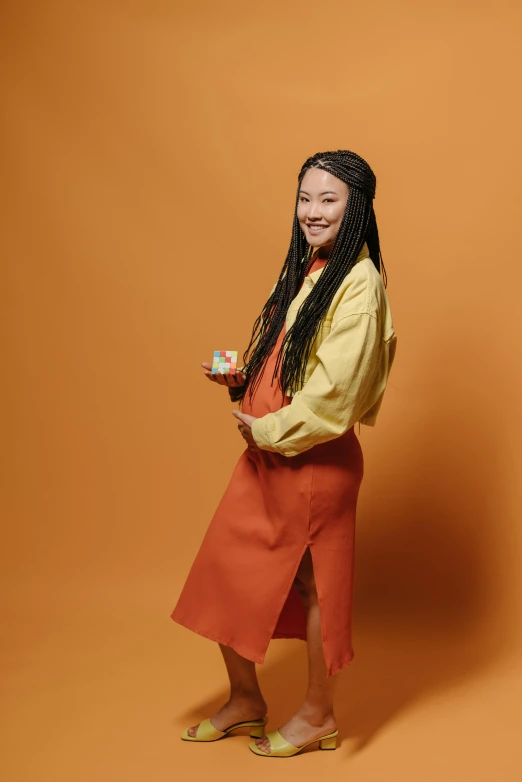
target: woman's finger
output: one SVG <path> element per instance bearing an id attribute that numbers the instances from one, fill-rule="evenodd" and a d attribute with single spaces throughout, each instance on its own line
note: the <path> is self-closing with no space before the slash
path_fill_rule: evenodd
<path id="1" fill-rule="evenodd" d="M 202 366 L 204 370 L 204 375 L 211 381 L 216 383 L 216 379 L 215 374 L 212 373 L 211 368 L 212 370 L 212 366 L 210 363 L 206 362 L 201 362 L 201 366 Z"/>
<path id="2" fill-rule="evenodd" d="M 224 385 L 229 386 L 229 374 L 226 372 L 222 373 L 220 373 L 222 382 Z"/>
<path id="3" fill-rule="evenodd" d="M 237 370 L 233 376 L 232 374 L 233 380 L 233 385 L 236 386 L 240 386 L 245 384 L 245 380 L 246 376 L 242 372 L 238 371 Z"/>
<path id="4" fill-rule="evenodd" d="M 221 373 L 221 372 L 212 373 L 212 365 L 208 362 L 201 362 L 201 366 L 203 367 L 205 376 L 212 382 L 229 387 L 237 387 L 245 384 L 246 377 L 245 373 L 237 370 L 234 372 Z"/>
<path id="5" fill-rule="evenodd" d="M 216 379 L 217 377 L 217 382 L 221 384 L 222 385 L 228 385 L 226 377 L 226 374 L 219 371 L 215 373 Z"/>
<path id="6" fill-rule="evenodd" d="M 235 387 L 239 385 L 244 385 L 243 373 L 236 371 L 228 373 L 228 377 L 229 385 Z"/>
<path id="7" fill-rule="evenodd" d="M 212 373 L 212 364 L 205 362 L 201 362 L 201 365 L 204 369 L 204 373 L 207 378 L 211 381 L 223 385 L 229 385 L 224 378 L 224 375 L 220 372 Z"/>

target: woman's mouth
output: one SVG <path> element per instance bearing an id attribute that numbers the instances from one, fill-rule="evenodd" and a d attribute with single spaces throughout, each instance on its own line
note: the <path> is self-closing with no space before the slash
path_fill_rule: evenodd
<path id="1" fill-rule="evenodd" d="M 325 225 L 316 225 L 308 224 L 307 226 L 310 233 L 317 234 L 321 232 L 323 230 L 329 226 Z"/>

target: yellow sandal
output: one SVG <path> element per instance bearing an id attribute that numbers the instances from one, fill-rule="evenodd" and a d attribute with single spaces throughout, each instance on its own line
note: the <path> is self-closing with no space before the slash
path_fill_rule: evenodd
<path id="1" fill-rule="evenodd" d="M 195 737 L 188 734 L 188 728 L 181 735 L 182 739 L 188 741 L 203 741 L 205 742 L 218 740 L 229 734 L 232 731 L 244 727 L 251 727 L 250 738 L 261 738 L 264 734 L 264 727 L 269 719 L 265 717 L 260 719 L 245 721 L 236 723 L 221 731 L 214 727 L 209 719 L 202 720 L 197 729 Z"/>
<path id="2" fill-rule="evenodd" d="M 249 747 L 255 754 L 267 757 L 289 757 L 295 755 L 306 747 L 318 741 L 321 750 L 335 750 L 337 740 L 338 730 L 317 738 L 299 747 L 294 746 L 283 737 L 277 729 L 266 734 L 271 746 L 270 753 L 263 752 L 254 742 L 250 742 Z"/>

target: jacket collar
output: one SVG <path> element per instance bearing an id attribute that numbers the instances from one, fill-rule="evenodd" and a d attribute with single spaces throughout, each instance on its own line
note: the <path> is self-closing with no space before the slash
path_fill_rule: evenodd
<path id="1" fill-rule="evenodd" d="M 366 242 L 364 242 L 360 252 L 357 257 L 355 263 L 357 263 L 365 258 L 369 257 L 369 250 Z M 324 266 L 309 274 L 308 277 L 314 285 L 327 264 Z"/>

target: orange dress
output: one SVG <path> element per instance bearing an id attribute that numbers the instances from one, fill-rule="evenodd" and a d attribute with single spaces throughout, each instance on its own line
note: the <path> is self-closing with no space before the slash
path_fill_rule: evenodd
<path id="1" fill-rule="evenodd" d="M 246 448 L 239 459 L 207 530 L 171 616 L 173 620 L 199 634 L 234 649 L 242 656 L 257 663 L 262 663 L 271 638 L 295 638 L 306 640 L 306 615 L 294 582 L 303 553 L 310 547 L 318 596 L 323 644 L 328 676 L 333 675 L 350 663 L 354 655 L 352 643 L 352 604 L 354 573 L 354 544 L 357 497 L 363 476 L 363 457 L 361 447 L 353 426 L 343 435 L 291 457 L 267 450 Z M 272 377 L 278 352 L 285 334 L 284 324 L 250 405 L 246 393 L 242 406 L 243 412 L 259 418 L 292 402 Z M 307 272 L 313 272 L 328 261 L 316 259 Z"/>

